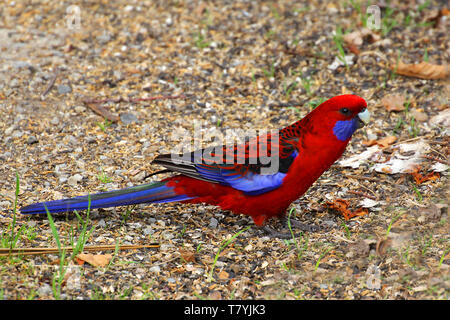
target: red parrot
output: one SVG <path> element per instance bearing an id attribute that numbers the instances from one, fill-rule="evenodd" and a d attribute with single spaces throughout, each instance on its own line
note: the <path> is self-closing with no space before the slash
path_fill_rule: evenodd
<path id="1" fill-rule="evenodd" d="M 22 214 L 39 214 L 46 213 L 46 208 L 52 213 L 99 208 L 113 207 L 143 203 L 161 203 L 179 201 L 186 203 L 203 203 L 217 206 L 224 210 L 251 216 L 256 225 L 261 226 L 268 219 L 275 216 L 283 216 L 290 204 L 304 194 L 313 183 L 342 155 L 354 132 L 369 121 L 370 116 L 365 99 L 355 95 L 340 95 L 332 98 L 322 103 L 302 119 L 274 134 L 270 133 L 256 137 L 244 143 L 205 149 L 179 155 L 165 154 L 157 156 L 152 163 L 160 165 L 167 169 L 154 173 L 171 172 L 178 173 L 161 181 L 108 192 L 59 200 L 31 204 L 20 209 Z M 263 159 L 262 154 L 268 156 Z"/>

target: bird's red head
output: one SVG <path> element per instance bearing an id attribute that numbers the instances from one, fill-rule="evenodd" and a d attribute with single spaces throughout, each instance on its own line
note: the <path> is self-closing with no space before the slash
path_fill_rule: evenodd
<path id="1" fill-rule="evenodd" d="M 324 102 L 311 112 L 307 117 L 310 123 L 319 134 L 327 135 L 332 133 L 339 141 L 348 142 L 355 130 L 361 127 L 369 121 L 370 115 L 367 109 L 367 104 L 364 99 L 356 95 L 347 94 L 334 97 Z"/>

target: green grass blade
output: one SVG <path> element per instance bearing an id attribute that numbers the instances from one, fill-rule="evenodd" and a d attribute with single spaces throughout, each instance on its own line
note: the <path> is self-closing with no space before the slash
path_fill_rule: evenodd
<path id="1" fill-rule="evenodd" d="M 222 245 L 221 246 L 215 256 L 213 264 L 211 268 L 209 280 L 209 282 L 211 282 L 213 277 L 213 273 L 214 269 L 219 257 L 220 253 L 242 233 L 248 230 L 252 226 L 249 226 L 241 230 L 235 234 Z"/>

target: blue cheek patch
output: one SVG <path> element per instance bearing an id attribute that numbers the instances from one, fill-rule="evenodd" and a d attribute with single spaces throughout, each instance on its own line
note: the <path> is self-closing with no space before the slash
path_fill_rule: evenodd
<path id="1" fill-rule="evenodd" d="M 345 120 L 337 121 L 334 127 L 333 128 L 333 132 L 337 139 L 341 141 L 345 141 L 350 138 L 357 128 L 357 121 L 356 119 L 352 119 L 350 120 Z"/>

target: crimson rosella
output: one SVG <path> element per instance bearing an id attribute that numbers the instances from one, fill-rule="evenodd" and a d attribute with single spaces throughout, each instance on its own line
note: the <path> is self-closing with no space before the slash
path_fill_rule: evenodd
<path id="1" fill-rule="evenodd" d="M 190 152 L 176 157 L 170 154 L 158 155 L 153 163 L 167 168 L 159 172 L 173 172 L 177 174 L 160 181 L 118 190 L 66 199 L 31 204 L 20 209 L 22 214 L 45 214 L 47 208 L 50 213 L 67 212 L 78 210 L 112 207 L 146 203 L 162 203 L 178 201 L 186 203 L 202 203 L 214 205 L 237 214 L 244 214 L 252 217 L 256 225 L 261 226 L 268 219 L 275 216 L 283 216 L 290 204 L 304 194 L 308 189 L 343 153 L 355 130 L 367 123 L 370 117 L 365 100 L 355 95 L 340 95 L 332 98 L 322 103 L 302 119 L 283 129 L 253 138 L 242 144 L 235 144 L 231 147 L 221 146 L 208 153 L 206 149 Z M 271 161 L 277 161 L 278 165 L 271 169 L 271 163 L 263 163 L 259 156 L 264 150 Z M 218 151 L 222 149 L 222 156 L 217 157 Z"/>

